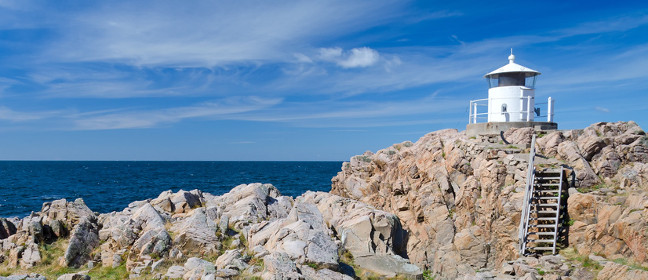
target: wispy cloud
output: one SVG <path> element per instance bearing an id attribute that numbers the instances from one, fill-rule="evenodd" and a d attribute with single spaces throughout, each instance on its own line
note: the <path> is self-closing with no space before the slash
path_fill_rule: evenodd
<path id="1" fill-rule="evenodd" d="M 254 97 L 247 98 L 234 98 L 217 102 L 209 102 L 193 106 L 179 107 L 166 109 L 142 111 L 130 111 L 115 113 L 98 113 L 93 116 L 85 118 L 80 118 L 74 121 L 76 130 L 104 130 L 119 129 L 148 128 L 167 123 L 173 123 L 192 118 L 210 118 L 225 119 L 234 114 L 258 110 L 279 104 L 281 99 L 266 99 Z"/>
<path id="2" fill-rule="evenodd" d="M 15 122 L 22 122 L 39 120 L 55 116 L 63 114 L 59 111 L 32 112 L 26 112 L 16 111 L 4 106 L 0 106 L 0 120 Z"/>
<path id="3" fill-rule="evenodd" d="M 72 61 L 111 61 L 146 66 L 210 67 L 244 61 L 284 61 L 290 58 L 286 51 L 295 51 L 307 47 L 306 42 L 328 37 L 342 30 L 353 32 L 394 18 L 395 14 L 390 12 L 399 8 L 385 9 L 400 6 L 397 1 L 369 2 L 330 1 L 322 2 L 298 2 L 288 1 L 258 2 L 253 5 L 241 5 L 227 1 L 204 2 L 187 5 L 177 2 L 141 1 L 119 1 L 71 13 L 68 20 L 56 26 L 65 35 L 53 43 L 45 55 L 53 60 Z"/>

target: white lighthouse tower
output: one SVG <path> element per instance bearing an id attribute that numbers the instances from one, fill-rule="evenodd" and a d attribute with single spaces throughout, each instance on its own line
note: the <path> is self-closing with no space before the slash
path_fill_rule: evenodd
<path id="1" fill-rule="evenodd" d="M 546 103 L 535 103 L 535 85 L 536 79 L 540 72 L 515 63 L 515 57 L 512 51 L 508 58 L 509 63 L 485 75 L 489 86 L 487 99 L 474 100 L 470 102 L 470 108 L 469 123 L 467 127 L 467 134 L 473 135 L 480 134 L 495 134 L 513 127 L 532 127 L 542 130 L 557 129 L 557 124 L 553 122 L 553 101 L 550 96 Z M 547 104 L 546 116 L 541 115 L 542 109 L 536 105 Z M 546 121 L 536 121 L 536 117 L 546 117 Z"/>

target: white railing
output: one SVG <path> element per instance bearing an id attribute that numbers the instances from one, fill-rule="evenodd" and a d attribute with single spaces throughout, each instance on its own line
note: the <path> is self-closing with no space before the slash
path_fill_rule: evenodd
<path id="1" fill-rule="evenodd" d="M 532 139 L 530 150 L 528 166 L 527 173 L 527 180 L 525 190 L 519 227 L 519 244 L 520 256 L 524 255 L 526 248 L 526 233 L 528 229 L 529 210 L 530 212 L 529 205 L 533 193 L 535 170 L 534 164 L 535 156 L 535 148 L 536 136 L 537 135 L 533 134 Z"/>
<path id="2" fill-rule="evenodd" d="M 484 119 L 488 120 L 488 99 L 477 99 L 479 100 L 474 100 L 470 101 L 469 125 L 471 123 L 478 123 L 478 120 L 482 120 Z M 478 106 L 483 106 L 487 107 L 486 109 L 486 113 L 478 113 Z"/>
<path id="3" fill-rule="evenodd" d="M 508 111 L 508 113 L 513 114 L 518 114 L 521 116 L 526 114 L 526 121 L 531 121 L 531 114 L 536 114 L 540 118 L 546 118 L 548 122 L 553 122 L 554 116 L 554 101 L 550 96 L 547 102 L 539 103 L 535 103 L 535 105 L 547 105 L 547 114 L 545 115 L 537 114 L 536 112 L 540 107 L 531 106 L 533 97 L 528 96 L 526 97 L 520 97 L 520 102 L 522 103 L 526 100 L 526 110 L 516 111 Z M 477 100 L 471 100 L 469 108 L 469 124 L 473 124 L 483 122 L 487 122 L 489 114 L 488 109 L 488 103 L 489 99 L 479 99 Z M 479 107 L 486 107 L 485 112 L 480 110 L 479 111 Z M 495 112 L 490 114 L 496 114 Z"/>

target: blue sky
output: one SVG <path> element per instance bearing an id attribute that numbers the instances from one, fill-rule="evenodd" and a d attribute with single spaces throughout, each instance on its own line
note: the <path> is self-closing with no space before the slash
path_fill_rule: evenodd
<path id="1" fill-rule="evenodd" d="M 487 98 L 487 86 L 482 75 L 506 64 L 510 48 L 514 48 L 517 63 L 541 71 L 536 87 L 537 99 L 555 98 L 556 121 L 562 129 L 582 128 L 594 122 L 634 120 L 646 130 L 648 121 L 648 5 L 639 1 L 508 1 L 64 1 L 0 0 L 0 159 L 37 160 L 348 160 L 349 156 L 408 140 L 415 141 L 425 133 L 446 128 L 466 129 L 469 100 Z"/>

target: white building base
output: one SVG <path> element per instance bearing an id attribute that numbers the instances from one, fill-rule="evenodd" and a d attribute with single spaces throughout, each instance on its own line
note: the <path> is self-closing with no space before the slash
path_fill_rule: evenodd
<path id="1" fill-rule="evenodd" d="M 480 123 L 468 124 L 466 128 L 466 133 L 469 137 L 474 136 L 492 134 L 498 134 L 511 128 L 519 128 L 532 127 L 536 130 L 557 130 L 558 126 L 556 122 L 489 122 L 485 123 Z"/>

